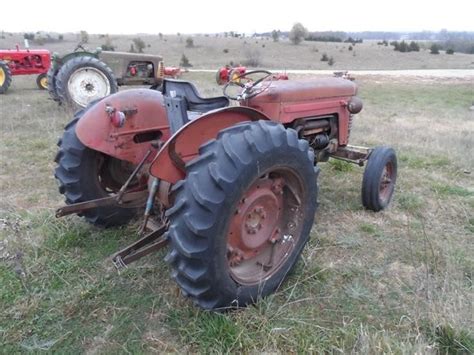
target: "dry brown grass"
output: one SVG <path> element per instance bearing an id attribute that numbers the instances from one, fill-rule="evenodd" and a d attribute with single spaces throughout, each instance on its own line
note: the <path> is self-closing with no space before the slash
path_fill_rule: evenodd
<path id="1" fill-rule="evenodd" d="M 321 177 L 320 206 L 310 241 L 295 271 L 276 294 L 243 311 L 220 315 L 199 311 L 178 293 L 162 260 L 164 252 L 150 256 L 118 275 L 107 259 L 110 254 L 135 238 L 133 227 L 103 231 L 92 228 L 79 218 L 55 219 L 52 211 L 63 202 L 52 175 L 56 140 L 72 114 L 47 99 L 47 93 L 36 90 L 33 78 L 16 78 L 9 94 L 0 97 L 0 238 L 0 345 L 7 352 L 47 349 L 60 352 L 265 352 L 423 353 L 472 351 L 474 228 L 473 152 L 474 113 L 468 109 L 472 102 L 472 82 L 458 79 L 418 80 L 360 77 L 358 81 L 365 108 L 355 121 L 351 139 L 352 144 L 393 144 L 399 155 L 399 178 L 395 199 L 390 209 L 381 213 L 364 211 L 360 204 L 361 169 L 343 164 L 323 164 Z M 220 92 L 209 73 L 187 73 L 185 78 L 195 81 L 205 94 L 214 95 Z"/>
<path id="2" fill-rule="evenodd" d="M 355 70 L 359 69 L 374 70 L 401 69 L 474 69 L 474 56 L 460 53 L 452 55 L 447 55 L 443 52 L 439 55 L 431 55 L 428 49 L 418 52 L 402 53 L 394 51 L 392 46 L 378 46 L 375 41 L 368 41 L 364 43 L 355 45 L 353 51 L 348 51 L 349 43 L 340 43 L 304 42 L 299 45 L 294 45 L 287 41 L 274 42 L 270 39 L 248 38 L 228 38 L 202 35 L 193 37 L 194 48 L 186 48 L 186 41 L 187 35 L 165 35 L 163 41 L 156 35 L 139 35 L 146 44 L 145 52 L 163 55 L 166 65 L 179 65 L 182 54 L 186 55 L 195 68 L 216 69 L 232 61 L 236 63 L 242 63 L 249 59 L 247 53 L 260 53 L 259 57 L 260 67 L 264 67 L 282 70 L 287 69 L 314 69 Z M 78 36 L 73 34 L 65 34 L 63 42 L 48 44 L 43 46 L 31 45 L 37 48 L 44 48 L 64 54 L 73 50 L 79 42 Z M 128 51 L 133 40 L 137 35 L 122 36 L 114 35 L 110 37 L 117 51 Z M 17 34 L 0 40 L 0 48 L 13 48 L 16 43 L 23 44 L 22 35 Z M 88 48 L 93 49 L 105 43 L 105 38 L 90 34 Z M 331 66 L 320 60 L 323 53 L 334 58 L 335 64 Z M 226 48 L 228 53 L 223 53 Z"/>

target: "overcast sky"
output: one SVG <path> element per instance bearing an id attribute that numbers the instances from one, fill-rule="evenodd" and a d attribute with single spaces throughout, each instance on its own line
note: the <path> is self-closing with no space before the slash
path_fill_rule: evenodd
<path id="1" fill-rule="evenodd" d="M 232 31 L 249 33 L 270 31 L 274 29 L 289 30 L 295 22 L 300 22 L 311 31 L 337 30 L 348 31 L 414 31 L 429 30 L 438 31 L 444 28 L 454 31 L 474 31 L 474 0 L 380 0 L 376 1 L 362 0 L 343 1 L 333 0 L 285 0 L 275 1 L 241 0 L 233 1 L 199 0 L 192 1 L 126 0 L 105 1 L 97 0 L 24 0 L 20 1 L 2 0 L 0 7 L 0 29 L 9 32 L 35 31 L 39 30 L 55 32 L 76 32 L 83 29 L 91 33 L 131 34 L 136 33 L 206 33 Z"/>

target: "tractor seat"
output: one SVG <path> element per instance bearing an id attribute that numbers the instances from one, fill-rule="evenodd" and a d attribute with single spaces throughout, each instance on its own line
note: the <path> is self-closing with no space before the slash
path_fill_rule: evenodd
<path id="1" fill-rule="evenodd" d="M 202 98 L 199 94 L 195 86 L 190 82 L 181 80 L 165 79 L 163 83 L 163 88 L 162 92 L 164 96 L 185 98 L 186 104 L 186 111 L 195 111 L 203 113 L 212 110 L 229 106 L 229 100 L 224 96 L 209 98 Z"/>
<path id="2" fill-rule="evenodd" d="M 251 99 L 252 104 L 259 102 L 288 102 L 311 101 L 324 98 L 343 97 L 352 96 L 356 95 L 357 88 L 356 84 L 346 79 L 332 77 L 330 78 L 324 78 L 300 80 L 281 80 L 272 82 L 266 91 Z M 267 85 L 263 81 L 262 86 Z"/>

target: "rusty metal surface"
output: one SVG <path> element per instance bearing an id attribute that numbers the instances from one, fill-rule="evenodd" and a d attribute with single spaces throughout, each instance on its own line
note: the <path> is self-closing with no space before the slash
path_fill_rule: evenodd
<path id="1" fill-rule="evenodd" d="M 119 268 L 124 267 L 132 262 L 137 260 L 145 256 L 162 248 L 167 245 L 168 241 L 165 233 L 168 227 L 167 225 L 162 225 L 157 229 L 153 231 L 121 250 L 112 256 L 112 260 L 115 265 Z"/>
<path id="2" fill-rule="evenodd" d="M 347 80 L 340 78 L 322 78 L 320 79 L 296 80 L 283 80 L 273 81 L 266 91 L 251 100 L 251 105 L 261 103 L 272 103 L 314 101 L 329 98 L 350 97 L 355 95 L 357 90 L 357 85 Z"/>
<path id="3" fill-rule="evenodd" d="M 110 206 L 119 204 L 117 200 L 117 195 L 111 196 L 79 203 L 64 206 L 56 210 L 55 216 L 59 218 L 68 215 L 76 213 L 80 213 L 94 208 L 101 207 Z M 145 200 L 148 194 L 147 191 L 138 191 L 132 192 L 124 193 L 121 198 L 121 203 L 124 203 L 143 200 L 145 204 Z"/>
<path id="4" fill-rule="evenodd" d="M 266 120 L 270 119 L 260 112 L 246 107 L 229 107 L 217 110 L 204 115 L 199 118 L 188 123 L 175 133 L 172 138 L 165 143 L 150 166 L 150 174 L 163 180 L 173 184 L 185 177 L 184 169 L 185 163 L 191 160 L 198 155 L 199 147 L 210 140 L 216 138 L 219 132 L 224 129 L 242 122 L 262 119 Z"/>
<path id="5" fill-rule="evenodd" d="M 336 151 L 331 153 L 330 157 L 337 159 L 343 160 L 349 162 L 354 163 L 360 166 L 363 166 L 365 162 L 368 158 L 370 154 L 371 149 L 365 147 L 353 146 L 348 145 L 345 147 L 339 147 Z"/>
<path id="6" fill-rule="evenodd" d="M 275 274 L 291 253 L 300 238 L 301 228 L 304 217 L 300 211 L 300 207 L 305 196 L 300 181 L 292 170 L 283 168 L 276 168 L 256 180 L 244 193 L 232 217 L 227 235 L 227 259 L 231 277 L 241 284 L 250 285 L 259 284 L 265 279 Z"/>
<path id="7" fill-rule="evenodd" d="M 169 126 L 165 110 L 163 106 L 163 98 L 160 92 L 147 89 L 133 89 L 117 93 L 106 98 L 89 109 L 77 124 L 76 133 L 80 141 L 88 147 L 116 158 L 130 162 L 137 165 L 149 149 L 151 141 L 142 142 L 136 138 L 146 134 L 151 136 L 155 134 L 165 141 L 170 138 Z M 122 127 L 116 127 L 112 124 L 109 113 L 111 108 L 124 112 L 130 112 L 135 114 L 128 115 Z M 151 154 L 150 162 L 155 154 Z"/>

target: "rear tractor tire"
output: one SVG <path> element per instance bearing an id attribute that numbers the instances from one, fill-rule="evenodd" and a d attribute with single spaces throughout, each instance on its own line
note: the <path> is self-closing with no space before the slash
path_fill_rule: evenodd
<path id="1" fill-rule="evenodd" d="M 56 163 L 55 176 L 59 184 L 59 192 L 65 196 L 67 205 L 105 197 L 117 192 L 133 170 L 134 166 L 128 163 L 91 149 L 83 145 L 78 138 L 75 131 L 76 125 L 87 109 L 77 111 L 73 120 L 66 127 L 62 138 L 58 143 L 59 150 L 55 158 Z M 100 207 L 86 211 L 79 215 L 84 217 L 89 223 L 101 227 L 111 227 L 125 224 L 137 214 L 145 206 L 145 200 L 136 204 L 126 203 L 116 206 Z M 138 182 L 135 182 L 133 188 L 137 188 Z"/>
<path id="2" fill-rule="evenodd" d="M 114 75 L 112 71 L 105 63 L 94 57 L 90 56 L 80 56 L 68 60 L 59 70 L 56 77 L 55 83 L 56 93 L 60 101 L 75 108 L 83 108 L 88 106 L 91 102 L 114 93 L 118 91 L 118 86 Z"/>
<path id="3" fill-rule="evenodd" d="M 4 61 L 0 61 L 0 94 L 5 94 L 10 86 L 12 81 L 12 76 L 11 71 L 8 65 Z"/>
<path id="4" fill-rule="evenodd" d="M 296 131 L 284 128 L 281 124 L 267 121 L 240 124 L 221 131 L 216 139 L 200 147 L 200 156 L 186 165 L 186 178 L 174 186 L 175 203 L 167 212 L 170 222 L 169 232 L 170 248 L 166 260 L 171 265 L 172 275 L 184 294 L 190 297 L 196 304 L 205 309 L 222 310 L 241 307 L 251 304 L 275 291 L 281 284 L 298 259 L 308 239 L 314 220 L 317 203 L 317 173 L 320 169 L 313 166 L 313 153 L 305 140 L 299 140 Z"/>
<path id="5" fill-rule="evenodd" d="M 52 100 L 60 103 L 60 99 L 57 93 L 56 88 L 56 78 L 58 71 L 58 69 L 54 69 L 52 65 L 47 73 L 47 82 L 48 88 L 47 88 L 49 95 Z"/>
<path id="6" fill-rule="evenodd" d="M 37 85 L 40 90 L 48 90 L 48 78 L 46 73 L 42 73 L 37 77 L 36 82 Z"/>
<path id="7" fill-rule="evenodd" d="M 377 212 L 384 209 L 388 206 L 392 199 L 397 177 L 397 160 L 395 151 L 392 148 L 384 146 L 374 147 L 374 150 L 370 153 L 364 173 L 362 185 L 362 203 L 365 208 Z"/>

